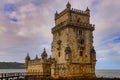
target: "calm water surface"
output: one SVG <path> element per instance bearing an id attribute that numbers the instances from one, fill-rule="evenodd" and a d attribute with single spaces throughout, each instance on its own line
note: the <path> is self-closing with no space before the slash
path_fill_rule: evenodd
<path id="1" fill-rule="evenodd" d="M 117 77 L 115 78 L 120 78 L 120 70 L 96 70 L 96 76 L 98 77 L 102 77 L 113 78 Z"/>
<path id="2" fill-rule="evenodd" d="M 17 72 L 25 72 L 27 70 L 23 69 L 0 69 L 0 73 L 11 73 L 14 72 L 12 73 Z"/>
<path id="3" fill-rule="evenodd" d="M 120 70 L 96 70 L 96 76 L 99 77 L 103 77 L 114 78 L 112 77 L 120 78 Z M 23 69 L 0 69 L 0 73 L 5 73 L 18 72 L 25 72 L 27 70 Z"/>

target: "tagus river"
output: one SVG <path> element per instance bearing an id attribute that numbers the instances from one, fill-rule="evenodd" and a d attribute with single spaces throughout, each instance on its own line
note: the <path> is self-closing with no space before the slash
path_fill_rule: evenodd
<path id="1" fill-rule="evenodd" d="M 96 75 L 97 77 L 101 77 L 114 78 L 120 78 L 120 70 L 96 70 Z M 0 73 L 11 73 L 14 72 L 12 73 L 17 72 L 26 72 L 26 70 L 24 69 L 0 69 Z"/>

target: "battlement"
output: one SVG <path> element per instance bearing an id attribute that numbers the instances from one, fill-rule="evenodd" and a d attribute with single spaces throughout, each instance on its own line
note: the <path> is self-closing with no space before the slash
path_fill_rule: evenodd
<path id="1" fill-rule="evenodd" d="M 56 12 L 55 16 L 55 20 L 59 18 L 68 12 L 69 13 L 73 13 L 81 15 L 88 16 L 89 17 L 90 16 L 88 7 L 85 11 L 77 9 L 71 8 L 67 9 L 67 8 L 62 11 L 63 12 L 58 13 Z"/>
<path id="2" fill-rule="evenodd" d="M 44 60 L 40 58 L 38 59 L 34 59 L 29 61 L 28 64 L 29 65 L 36 65 L 39 64 L 37 65 L 42 64 L 51 64 L 50 59 L 48 59 Z"/>
<path id="3" fill-rule="evenodd" d="M 52 29 L 52 33 L 66 26 L 69 26 L 74 27 L 72 26 L 76 27 L 79 27 L 80 28 L 94 30 L 95 29 L 95 25 L 94 24 L 84 23 L 80 22 L 78 23 L 66 21 L 62 22 L 54 27 Z"/>
<path id="4" fill-rule="evenodd" d="M 71 11 L 72 12 L 83 15 L 89 16 L 86 12 L 86 11 L 81 10 L 72 8 Z"/>

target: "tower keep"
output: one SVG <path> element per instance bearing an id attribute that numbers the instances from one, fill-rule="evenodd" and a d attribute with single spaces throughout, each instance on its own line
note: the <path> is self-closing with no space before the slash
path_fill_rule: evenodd
<path id="1" fill-rule="evenodd" d="M 65 9 L 61 12 L 60 13 L 56 12 L 55 15 L 55 27 L 52 28 L 53 40 L 51 45 L 52 55 L 52 56 L 48 58 L 48 56 L 46 50 L 44 49 L 40 57 L 36 55 L 37 56 L 33 59 L 31 59 L 28 53 L 25 59 L 26 73 L 27 74 L 25 80 L 41 80 L 48 77 L 49 78 L 51 79 L 64 77 L 66 78 L 64 79 L 73 77 L 84 78 L 96 78 L 95 72 L 96 58 L 96 53 L 93 44 L 93 33 L 94 29 L 95 29 L 93 24 L 90 24 L 90 12 L 89 8 L 85 8 L 87 9 L 84 11 L 76 9 L 71 8 L 71 4 L 68 2 Z"/>
<path id="2" fill-rule="evenodd" d="M 52 44 L 52 58 L 56 59 L 55 60 L 51 67 L 51 76 L 54 77 L 72 77 L 76 76 L 83 77 L 89 77 L 93 78 L 96 77 L 95 74 L 96 55 L 96 53 L 94 49 L 93 42 L 93 33 L 94 29 L 95 29 L 93 24 L 90 24 L 90 11 L 88 7 L 87 8 L 85 11 L 80 10 L 71 8 L 71 4 L 68 2 L 65 9 L 61 12 L 59 14 L 56 10 L 55 17 L 55 27 L 52 28 L 53 39 Z"/>

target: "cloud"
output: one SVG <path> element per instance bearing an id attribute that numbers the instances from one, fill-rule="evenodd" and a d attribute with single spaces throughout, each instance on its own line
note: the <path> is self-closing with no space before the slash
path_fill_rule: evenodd
<path id="1" fill-rule="evenodd" d="M 92 22 L 94 22 L 96 25 L 96 29 L 94 33 L 94 44 L 96 49 L 97 55 L 97 60 L 98 60 L 97 64 L 97 68 L 112 69 L 112 68 L 117 69 L 120 67 L 119 61 L 120 61 L 119 57 L 120 55 L 119 49 L 120 45 L 118 44 L 120 44 L 120 40 L 119 39 L 120 35 L 119 31 L 120 29 L 119 25 L 120 27 L 119 21 L 120 17 L 119 15 L 120 11 L 118 11 L 119 2 L 118 0 L 114 2 L 111 0 L 109 0 L 111 2 L 108 2 L 108 0 L 101 0 L 103 1 L 100 1 L 98 5 L 95 6 L 95 10 L 97 10 L 95 14 L 93 15 Z"/>
<path id="2" fill-rule="evenodd" d="M 23 62 L 25 56 L 28 51 L 32 57 L 30 58 L 34 58 L 36 54 L 39 54 L 39 57 L 42 52 L 44 47 L 46 47 L 49 54 L 50 56 L 51 52 L 51 43 L 52 39 L 51 28 L 54 27 L 54 14 L 56 11 L 60 12 L 66 7 L 66 3 L 69 1 L 67 0 L 21 0 L 1 0 L 0 7 L 0 52 L 1 58 L 0 56 L 1 61 L 18 61 Z M 120 65 L 115 62 L 120 60 L 118 57 L 120 53 L 119 51 L 120 41 L 120 32 L 119 34 L 120 26 L 119 22 L 120 20 L 120 15 L 119 17 L 120 12 L 118 8 L 119 8 L 119 0 L 114 1 L 110 0 L 79 0 L 73 1 L 75 0 L 69 0 L 73 8 L 82 9 L 80 10 L 85 10 L 87 6 L 90 8 L 91 12 L 91 23 L 95 24 L 96 25 L 96 29 L 94 32 L 94 43 L 97 54 L 97 61 L 98 59 L 97 66 L 98 68 L 102 68 L 108 64 L 108 68 L 111 64 L 116 63 L 113 65 L 118 66 L 120 66 Z M 102 64 L 105 64 L 101 67 L 100 65 Z M 12 56 L 13 57 L 15 58 L 13 60 Z M 17 56 L 21 56 L 20 58 Z"/>

